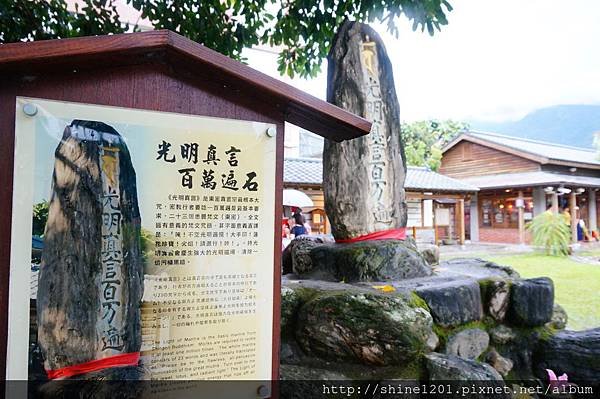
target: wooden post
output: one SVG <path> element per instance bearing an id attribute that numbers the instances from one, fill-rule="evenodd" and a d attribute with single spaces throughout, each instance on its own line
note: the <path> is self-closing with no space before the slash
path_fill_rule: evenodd
<path id="1" fill-rule="evenodd" d="M 575 191 L 571 191 L 570 196 L 569 206 L 569 210 L 571 217 L 571 229 L 572 241 L 573 243 L 577 243 L 577 228 L 576 205 L 576 195 Z"/>
<path id="2" fill-rule="evenodd" d="M 523 192 L 520 190 L 518 193 L 519 204 L 518 209 L 518 220 L 519 240 L 519 244 L 524 244 L 525 242 L 525 233 L 524 210 L 524 201 Z"/>
<path id="3" fill-rule="evenodd" d="M 588 188 L 588 229 L 590 232 L 597 229 L 597 218 L 596 197 L 596 193 L 593 188 Z"/>
<path id="4" fill-rule="evenodd" d="M 558 194 L 555 192 L 553 192 L 552 195 L 552 211 L 555 215 L 556 214 L 559 212 L 558 205 Z"/>
<path id="5" fill-rule="evenodd" d="M 458 225 L 459 241 L 460 245 L 464 245 L 465 241 L 465 237 L 464 206 L 464 198 L 462 198 L 457 201 L 457 216 L 456 214 Z"/>
<path id="6" fill-rule="evenodd" d="M 436 213 L 436 209 L 435 202 L 432 202 L 433 221 L 434 237 L 434 244 L 437 245 L 438 245 L 438 239 L 439 239 L 438 235 L 437 226 Z"/>

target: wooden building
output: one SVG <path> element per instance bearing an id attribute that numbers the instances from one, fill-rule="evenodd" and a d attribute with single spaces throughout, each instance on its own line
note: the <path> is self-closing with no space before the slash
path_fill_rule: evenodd
<path id="1" fill-rule="evenodd" d="M 600 161 L 595 151 L 586 149 L 489 133 L 467 132 L 458 136 L 444 148 L 440 173 L 478 187 L 479 191 L 467 205 L 469 218 L 467 232 L 473 241 L 508 243 L 528 243 L 530 238 L 525 228 L 526 223 L 551 206 L 557 212 L 566 208 L 570 211 L 573 240 L 577 239 L 577 223 L 581 218 L 589 230 L 597 230 L 598 221 L 596 192 L 600 187 Z"/>
<path id="2" fill-rule="evenodd" d="M 479 190 L 475 186 L 440 174 L 423 167 L 416 167 L 408 166 L 405 185 L 408 213 L 408 220 L 407 225 L 410 234 L 414 235 L 417 241 L 426 242 L 464 243 L 466 236 L 465 219 L 468 223 L 468 217 L 464 214 L 465 204 Z M 301 190 L 313 200 L 314 205 L 313 209 L 304 209 L 315 233 L 330 234 L 330 228 L 325 212 L 322 184 L 322 162 L 320 158 L 288 158 L 284 159 L 284 188 L 291 188 Z"/>

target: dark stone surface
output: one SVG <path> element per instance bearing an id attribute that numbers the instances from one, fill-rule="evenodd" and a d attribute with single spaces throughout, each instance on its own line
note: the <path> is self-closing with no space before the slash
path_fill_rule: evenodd
<path id="1" fill-rule="evenodd" d="M 280 379 L 284 381 L 305 380 L 314 380 L 337 381 L 348 380 L 350 379 L 341 373 L 335 371 L 324 369 L 318 369 L 306 366 L 290 365 L 284 365 L 286 364 L 280 366 Z"/>
<path id="2" fill-rule="evenodd" d="M 296 339 L 306 354 L 327 360 L 379 366 L 392 365 L 402 365 L 412 360 L 420 354 L 432 350 L 437 342 L 437 336 L 433 333 L 431 316 L 426 310 L 411 302 L 411 297 L 392 296 L 350 292 L 345 291 L 319 295 L 302 305 L 299 312 L 296 331 Z"/>
<path id="3" fill-rule="evenodd" d="M 428 264 L 431 265 L 438 265 L 440 261 L 440 250 L 437 245 L 429 244 L 419 245 L 419 250 Z"/>
<path id="4" fill-rule="evenodd" d="M 40 384 L 31 384 L 29 387 L 30 393 L 30 397 L 42 399 L 69 398 L 89 398 L 134 399 L 145 397 L 145 393 L 148 393 L 150 386 L 144 379 L 147 378 L 147 370 L 141 367 L 136 366 L 105 369 L 89 373 L 82 374 L 65 379 L 54 380 Z"/>
<path id="5" fill-rule="evenodd" d="M 562 331 L 553 336 L 548 339 L 540 340 L 539 344 L 534 354 L 534 372 L 539 378 L 547 379 L 547 374 L 545 369 L 551 369 L 558 375 L 565 373 L 568 375 L 569 381 L 577 381 L 591 383 L 600 384 L 600 328 L 581 331 Z"/>
<path id="6" fill-rule="evenodd" d="M 436 323 L 444 327 L 456 326 L 481 319 L 483 315 L 479 283 L 474 280 L 466 280 L 436 285 L 431 285 L 427 287 L 418 288 L 416 292 L 427 304 Z"/>
<path id="7" fill-rule="evenodd" d="M 479 328 L 474 328 L 470 329 L 465 329 L 454 334 L 449 337 L 445 349 L 445 353 L 455 355 L 467 359 L 476 359 L 484 353 L 489 346 L 490 338 L 487 332 Z"/>
<path id="8" fill-rule="evenodd" d="M 282 270 L 283 274 L 288 274 L 293 273 L 300 274 L 310 272 L 312 269 L 312 260 L 310 256 L 310 253 L 312 249 L 323 244 L 324 240 L 320 236 L 305 235 L 293 239 L 285 249 L 282 254 Z"/>
<path id="9" fill-rule="evenodd" d="M 490 365 L 472 360 L 464 359 L 455 355 L 445 355 L 436 353 L 425 354 L 427 368 L 429 373 L 430 381 L 503 381 L 501 375 L 494 369 Z"/>
<path id="10" fill-rule="evenodd" d="M 426 354 L 426 366 L 429 373 L 429 380 L 433 383 L 438 382 L 444 385 L 445 389 L 449 389 L 454 395 L 447 392 L 443 393 L 437 397 L 452 398 L 460 396 L 457 393 L 467 390 L 469 398 L 489 398 L 508 399 L 512 396 L 504 393 L 498 394 L 481 393 L 476 390 L 473 392 L 468 391 L 475 385 L 478 389 L 482 388 L 495 390 L 498 389 L 500 393 L 505 385 L 500 374 L 490 365 L 472 360 L 464 359 L 454 355 L 444 355 L 437 353 Z"/>
<path id="11" fill-rule="evenodd" d="M 548 278 L 543 277 L 539 278 L 515 281 L 511 287 L 509 319 L 514 324 L 519 326 L 530 327 L 541 326 L 550 321 L 553 313 L 554 295 L 554 288 L 552 280 Z"/>
<path id="12" fill-rule="evenodd" d="M 453 393 L 445 392 L 436 397 L 450 398 L 459 397 L 459 393 L 467 391 L 466 397 L 473 398 L 498 398 L 507 399 L 512 398 L 510 394 L 504 393 L 503 388 L 505 385 L 501 375 L 490 365 L 473 360 L 466 359 L 453 355 L 444 355 L 437 353 L 432 353 L 425 356 L 426 360 L 426 366 L 429 373 L 429 380 L 433 383 L 438 382 L 443 385 Z M 470 391 L 473 387 L 477 387 L 475 391 Z M 490 389 L 492 393 L 485 391 L 486 389 Z M 478 389 L 484 389 L 483 393 Z"/>
<path id="13" fill-rule="evenodd" d="M 292 271 L 296 274 L 300 275 L 311 271 L 313 267 L 312 259 L 310 254 L 313 249 L 323 244 L 323 240 L 317 237 L 306 236 L 302 236 L 293 240 L 294 245 L 292 251 Z"/>
<path id="14" fill-rule="evenodd" d="M 365 281 L 380 281 L 399 280 L 411 278 L 428 276 L 432 274 L 432 270 L 422 256 L 410 242 L 395 240 L 378 240 L 345 244 L 329 244 L 318 246 L 310 252 L 312 260 L 313 270 L 306 277 L 323 280 L 352 282 Z"/>
<path id="15" fill-rule="evenodd" d="M 484 278 L 496 277 L 510 280 L 513 279 L 519 279 L 520 275 L 515 270 L 508 266 L 501 265 L 488 261 L 477 258 L 457 258 L 441 262 L 437 269 L 438 271 L 450 274 L 458 274 L 467 275 L 477 279 Z"/>
<path id="16" fill-rule="evenodd" d="M 508 375 L 508 373 L 512 370 L 513 366 L 512 360 L 505 358 L 498 353 L 495 348 L 491 348 L 486 355 L 486 362 L 489 364 L 504 377 Z"/>
<path id="17" fill-rule="evenodd" d="M 491 332 L 492 341 L 496 343 L 495 347 L 498 353 L 503 357 L 512 361 L 513 365 L 511 372 L 511 379 L 515 379 L 528 380 L 534 378 L 533 371 L 533 353 L 534 349 L 538 344 L 540 337 L 540 332 L 535 329 L 511 329 L 507 328 L 503 334 L 497 335 L 498 327 L 495 328 L 496 332 Z"/>
<path id="18" fill-rule="evenodd" d="M 105 356 L 105 347 L 97 329 L 107 311 L 102 305 L 102 293 L 106 286 L 101 283 L 103 270 L 101 261 L 102 251 L 103 195 L 102 170 L 107 170 L 113 164 L 101 164 L 101 147 L 118 147 L 118 177 L 120 200 L 118 207 L 121 213 L 120 224 L 122 240 L 122 260 L 117 267 L 121 274 L 118 312 L 122 323 L 117 326 L 123 353 L 139 352 L 141 344 L 140 304 L 143 282 L 143 266 L 140 245 L 140 216 L 137 197 L 136 176 L 126 144 L 112 127 L 100 122 L 86 121 L 74 121 L 65 131 L 56 151 L 48 220 L 45 231 L 44 244 L 37 297 L 38 340 L 48 369 L 57 369 L 94 360 Z M 82 139 L 82 131 L 92 138 Z"/>

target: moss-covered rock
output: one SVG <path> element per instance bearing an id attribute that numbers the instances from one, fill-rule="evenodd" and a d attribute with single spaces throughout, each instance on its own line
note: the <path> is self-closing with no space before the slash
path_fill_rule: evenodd
<path id="1" fill-rule="evenodd" d="M 508 334 L 499 334 L 497 329 L 492 330 L 491 334 L 492 340 L 498 353 L 503 357 L 509 359 L 513 362 L 513 367 L 507 376 L 512 380 L 529 380 L 534 378 L 533 371 L 533 353 L 539 342 L 544 337 L 548 337 L 554 334 L 552 331 L 543 327 L 530 328 L 514 327 L 506 330 Z M 504 340 L 504 343 L 499 342 Z"/>
<path id="2" fill-rule="evenodd" d="M 344 244 L 327 244 L 316 247 L 310 253 L 312 260 L 312 271 L 303 276 L 329 281 L 357 282 L 362 281 L 387 281 L 429 276 L 432 274 L 432 270 L 423 257 L 411 242 L 395 240 L 377 240 Z"/>
<path id="3" fill-rule="evenodd" d="M 298 274 L 307 273 L 312 269 L 312 260 L 310 256 L 311 249 L 321 245 L 325 242 L 321 236 L 303 235 L 292 240 L 282 253 L 282 274 L 287 274 L 294 273 Z"/>
<path id="4" fill-rule="evenodd" d="M 413 304 L 409 296 L 389 296 L 365 293 L 339 292 L 319 295 L 303 305 L 299 311 L 296 332 L 297 341 L 306 353 L 319 358 L 341 362 L 349 362 L 380 366 L 401 365 L 413 360 L 423 353 L 431 351 L 437 344 L 437 336 L 433 333 L 431 315 L 424 309 Z"/>
<path id="5" fill-rule="evenodd" d="M 417 289 L 417 294 L 424 299 L 427 304 L 436 323 L 443 327 L 447 327 L 456 326 L 481 319 L 483 315 L 480 288 L 476 280 L 460 280 L 436 285 L 432 285 Z"/>
<path id="6" fill-rule="evenodd" d="M 566 328 L 568 321 L 568 315 L 566 311 L 563 307 L 556 303 L 555 302 L 553 309 L 552 317 L 550 321 L 546 323 L 546 327 L 556 330 L 562 330 Z"/>
<path id="7" fill-rule="evenodd" d="M 313 297 L 318 294 L 317 290 L 300 286 L 295 287 L 283 286 L 281 289 L 281 335 L 286 336 L 292 334 L 295 329 L 296 316 L 301 305 L 309 300 Z"/>

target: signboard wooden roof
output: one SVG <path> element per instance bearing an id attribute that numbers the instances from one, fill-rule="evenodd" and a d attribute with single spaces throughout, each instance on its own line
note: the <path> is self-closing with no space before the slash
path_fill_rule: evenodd
<path id="1" fill-rule="evenodd" d="M 219 85 L 221 89 L 273 107 L 284 115 L 285 120 L 334 141 L 339 141 L 355 138 L 369 133 L 371 125 L 368 121 L 284 83 L 168 30 L 95 37 L 91 37 L 8 44 L 0 46 L 0 73 L 49 73 L 55 70 L 80 70 L 105 65 L 114 66 L 150 63 L 159 63 L 168 64 L 182 77 L 202 78 L 213 85 Z"/>

